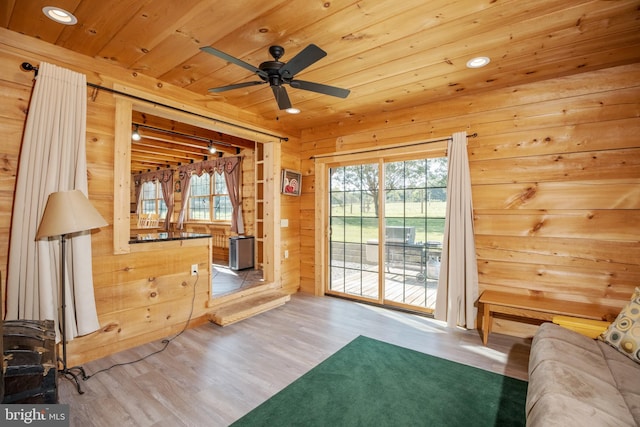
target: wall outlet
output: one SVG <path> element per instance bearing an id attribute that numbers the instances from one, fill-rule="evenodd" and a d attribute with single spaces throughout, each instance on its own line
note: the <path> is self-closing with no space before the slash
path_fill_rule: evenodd
<path id="1" fill-rule="evenodd" d="M 286 250 L 284 252 L 284 257 L 286 260 L 289 256 L 289 252 L 290 251 Z"/>
<path id="2" fill-rule="evenodd" d="M 198 264 L 193 264 L 191 267 L 191 274 L 192 276 L 196 276 L 198 273 Z"/>

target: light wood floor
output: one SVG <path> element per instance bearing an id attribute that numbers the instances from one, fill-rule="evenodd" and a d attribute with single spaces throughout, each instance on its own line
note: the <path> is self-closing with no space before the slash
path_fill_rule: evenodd
<path id="1" fill-rule="evenodd" d="M 297 294 L 286 305 L 224 328 L 210 324 L 187 330 L 169 344 L 165 351 L 132 365 L 119 367 L 97 374 L 81 384 L 86 394 L 78 395 L 73 384 L 62 377 L 59 381 L 60 403 L 70 404 L 71 426 L 227 426 L 305 373 L 359 335 L 363 335 L 437 356 L 526 380 L 530 341 L 492 333 L 487 347 L 482 346 L 479 332 L 447 328 L 442 323 L 423 317 L 334 298 Z M 83 365 L 89 375 L 113 364 L 137 359 L 162 347 L 161 342 L 155 342 Z"/>

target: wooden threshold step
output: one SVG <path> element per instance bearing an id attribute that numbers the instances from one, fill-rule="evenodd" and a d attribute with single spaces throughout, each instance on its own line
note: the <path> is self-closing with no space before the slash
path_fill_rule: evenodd
<path id="1" fill-rule="evenodd" d="M 252 295 L 264 293 L 273 290 L 280 290 L 281 286 L 275 283 L 259 283 L 245 288 L 241 288 L 240 290 L 221 295 L 216 296 L 208 301 L 208 307 L 212 309 L 211 312 L 212 312 L 221 307 Z"/>
<path id="2" fill-rule="evenodd" d="M 256 315 L 285 304 L 290 299 L 290 295 L 284 292 L 277 290 L 271 290 L 260 293 L 246 296 L 233 301 L 218 307 L 208 315 L 208 320 L 221 326 L 225 326 Z"/>

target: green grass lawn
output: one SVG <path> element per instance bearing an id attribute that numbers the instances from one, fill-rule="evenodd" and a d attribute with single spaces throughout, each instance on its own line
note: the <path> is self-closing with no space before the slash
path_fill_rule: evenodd
<path id="1" fill-rule="evenodd" d="M 415 242 L 442 241 L 446 208 L 446 202 L 435 201 L 426 203 L 415 202 L 411 203 L 388 203 L 385 207 L 386 226 L 396 226 L 415 227 Z M 365 243 L 369 240 L 378 239 L 378 220 L 372 207 L 367 211 L 361 212 L 360 205 L 348 205 L 342 206 L 336 205 L 332 206 L 332 232 L 331 241 L 357 242 Z"/>

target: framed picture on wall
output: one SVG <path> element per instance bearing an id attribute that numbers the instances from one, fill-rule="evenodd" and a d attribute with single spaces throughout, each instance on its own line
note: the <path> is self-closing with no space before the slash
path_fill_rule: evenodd
<path id="1" fill-rule="evenodd" d="M 281 193 L 285 195 L 299 196 L 301 191 L 301 172 L 285 169 L 282 170 L 281 189 Z"/>

